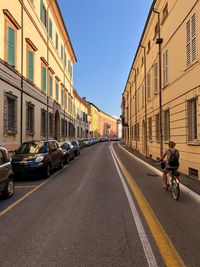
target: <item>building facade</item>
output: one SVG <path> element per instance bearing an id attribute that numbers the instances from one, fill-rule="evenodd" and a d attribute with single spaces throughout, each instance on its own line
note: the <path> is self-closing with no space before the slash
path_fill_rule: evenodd
<path id="1" fill-rule="evenodd" d="M 74 137 L 75 105 L 73 91 L 73 65 L 76 61 L 76 57 L 65 25 L 58 5 L 56 0 L 24 0 L 8 1 L 0 0 L 0 15 L 0 44 L 0 113 L 4 115 L 0 117 L 0 143 L 11 151 L 17 148 L 22 142 L 30 140 L 38 140 L 52 138 L 59 140 L 70 139 Z"/>
<path id="2" fill-rule="evenodd" d="M 100 110 L 99 111 L 99 136 L 102 137 L 117 137 L 117 119 L 111 116 Z"/>
<path id="3" fill-rule="evenodd" d="M 88 108 L 86 104 L 82 98 L 80 97 L 76 91 L 77 90 L 74 90 L 75 106 L 75 139 L 79 139 L 86 138 L 88 137 L 89 129 L 88 112 Z"/>
<path id="4" fill-rule="evenodd" d="M 154 0 L 151 7 L 138 47 L 136 54 L 133 61 L 122 97 L 122 110 L 123 138 L 127 145 L 145 155 L 156 159 L 160 157 L 168 146 L 169 139 L 175 141 L 180 152 L 180 171 L 194 178 L 199 179 L 200 167 L 200 60 L 200 34 L 199 30 L 200 24 L 200 0 Z"/>

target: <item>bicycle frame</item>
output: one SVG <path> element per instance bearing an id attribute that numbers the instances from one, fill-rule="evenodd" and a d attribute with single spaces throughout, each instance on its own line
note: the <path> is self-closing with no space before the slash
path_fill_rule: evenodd
<path id="1" fill-rule="evenodd" d="M 179 185 L 180 173 L 175 170 L 170 170 L 167 176 L 168 178 L 168 185 L 166 190 L 168 190 L 168 188 L 171 192 L 172 191 L 173 198 L 176 200 L 178 200 L 180 195 L 180 187 Z"/>

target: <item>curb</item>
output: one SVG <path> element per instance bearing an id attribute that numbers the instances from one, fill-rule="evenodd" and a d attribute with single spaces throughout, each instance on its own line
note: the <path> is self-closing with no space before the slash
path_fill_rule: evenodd
<path id="1" fill-rule="evenodd" d="M 139 162 L 143 164 L 150 169 L 160 176 L 162 176 L 162 172 L 156 168 L 139 158 L 134 155 L 123 147 L 118 142 L 118 146 L 122 149 L 132 157 Z M 181 191 L 188 195 L 192 198 L 199 203 L 200 203 L 200 195 L 196 193 L 184 185 L 180 183 L 180 185 Z"/>

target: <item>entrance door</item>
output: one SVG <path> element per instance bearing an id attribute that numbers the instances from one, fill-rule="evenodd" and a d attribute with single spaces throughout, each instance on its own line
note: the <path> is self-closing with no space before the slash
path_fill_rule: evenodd
<path id="1" fill-rule="evenodd" d="M 55 139 L 58 141 L 60 141 L 60 115 L 58 111 L 56 111 L 55 116 Z"/>

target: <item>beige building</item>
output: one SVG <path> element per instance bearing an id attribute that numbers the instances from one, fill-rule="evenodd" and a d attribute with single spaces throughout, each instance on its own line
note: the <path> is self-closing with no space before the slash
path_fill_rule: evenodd
<path id="1" fill-rule="evenodd" d="M 0 113 L 3 114 L 0 118 L 0 144 L 6 147 L 11 151 L 17 148 L 21 142 L 34 139 L 37 140 L 49 138 L 55 138 L 58 140 L 70 139 L 74 137 L 74 130 L 75 108 L 73 90 L 73 65 L 76 61 L 76 57 L 65 25 L 58 5 L 56 0 L 14 0 L 8 1 L 0 0 L 0 39 Z"/>
<path id="2" fill-rule="evenodd" d="M 129 146 L 145 155 L 155 159 L 159 158 L 168 145 L 168 140 L 174 140 L 180 153 L 180 171 L 193 177 L 199 179 L 200 167 L 200 33 L 199 29 L 200 25 L 200 0 L 154 0 L 152 4 L 138 48 L 132 64 L 122 98 L 123 139 Z"/>
<path id="3" fill-rule="evenodd" d="M 77 90 L 74 90 L 75 108 L 75 139 L 80 139 L 89 137 L 88 136 L 89 130 L 88 113 L 88 108 L 84 100 L 80 97 L 76 91 Z"/>

